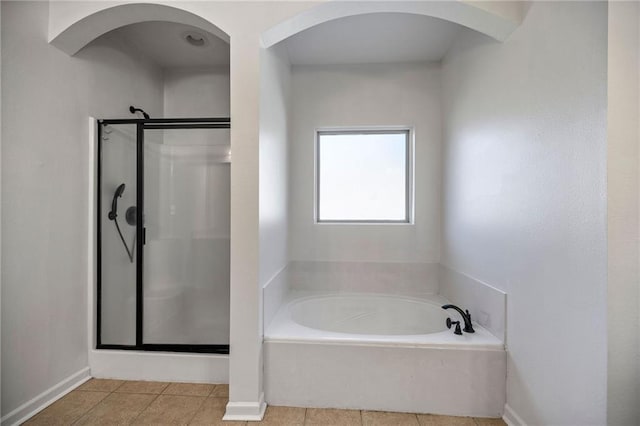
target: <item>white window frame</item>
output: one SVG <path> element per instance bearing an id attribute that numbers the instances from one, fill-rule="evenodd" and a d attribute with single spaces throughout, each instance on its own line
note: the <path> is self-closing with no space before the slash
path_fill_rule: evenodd
<path id="1" fill-rule="evenodd" d="M 407 126 L 387 126 L 383 127 L 371 126 L 365 126 L 361 127 L 335 128 L 315 128 L 314 153 L 315 158 L 314 165 L 314 223 L 318 225 L 413 225 L 414 223 L 414 131 L 413 127 Z M 320 220 L 319 210 L 320 208 L 320 135 L 327 135 L 360 134 L 390 134 L 406 134 L 405 187 L 405 218 L 400 220 Z"/>

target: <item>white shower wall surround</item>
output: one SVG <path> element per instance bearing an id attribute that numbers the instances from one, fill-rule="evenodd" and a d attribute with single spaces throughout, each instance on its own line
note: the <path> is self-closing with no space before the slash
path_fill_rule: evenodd
<path id="1" fill-rule="evenodd" d="M 200 238 L 191 240 L 179 239 L 169 239 L 153 241 L 147 245 L 150 262 L 144 265 L 148 278 L 148 283 L 145 287 L 145 313 L 147 320 L 144 324 L 144 335 L 150 342 L 174 342 L 180 344 L 208 344 L 212 342 L 228 342 L 229 336 L 229 290 L 228 286 L 229 274 L 228 238 Z M 188 263 L 177 265 L 178 261 L 188 259 Z"/>

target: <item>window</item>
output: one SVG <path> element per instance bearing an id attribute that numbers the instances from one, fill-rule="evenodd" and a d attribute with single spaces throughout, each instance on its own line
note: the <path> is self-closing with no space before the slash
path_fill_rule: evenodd
<path id="1" fill-rule="evenodd" d="M 411 155 L 410 132 L 407 128 L 400 130 L 360 130 L 338 131 L 318 131 L 316 141 L 316 222 L 363 223 L 410 223 L 411 189 Z"/>

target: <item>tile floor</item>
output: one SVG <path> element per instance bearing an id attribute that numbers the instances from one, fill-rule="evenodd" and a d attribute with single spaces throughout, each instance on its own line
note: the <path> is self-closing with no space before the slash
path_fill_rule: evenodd
<path id="1" fill-rule="evenodd" d="M 221 422 L 228 396 L 228 385 L 173 383 L 91 379 L 27 421 L 25 425 L 202 425 L 248 424 L 244 422 Z M 348 426 L 354 425 L 371 426 L 504 426 L 502 419 L 488 419 L 385 412 L 268 406 L 263 422 L 248 422 L 254 424 L 292 426 L 303 425 Z"/>

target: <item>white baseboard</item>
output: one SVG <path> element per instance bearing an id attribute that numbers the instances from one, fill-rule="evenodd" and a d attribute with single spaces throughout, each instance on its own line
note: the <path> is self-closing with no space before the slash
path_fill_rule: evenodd
<path id="1" fill-rule="evenodd" d="M 513 409 L 507 404 L 505 404 L 503 419 L 507 425 L 512 426 L 526 426 L 526 424 L 521 417 L 517 415 Z"/>
<path id="2" fill-rule="evenodd" d="M 229 402 L 226 407 L 226 411 L 223 417 L 222 421 L 260 421 L 263 419 L 266 408 L 266 404 L 264 398 L 264 393 L 261 393 L 259 401 L 255 402 Z"/>
<path id="3" fill-rule="evenodd" d="M 90 368 L 86 367 L 63 380 L 42 393 L 13 410 L 4 416 L 0 421 L 1 426 L 11 426 L 20 424 L 24 422 L 46 407 L 70 392 L 91 378 L 90 373 Z"/>

